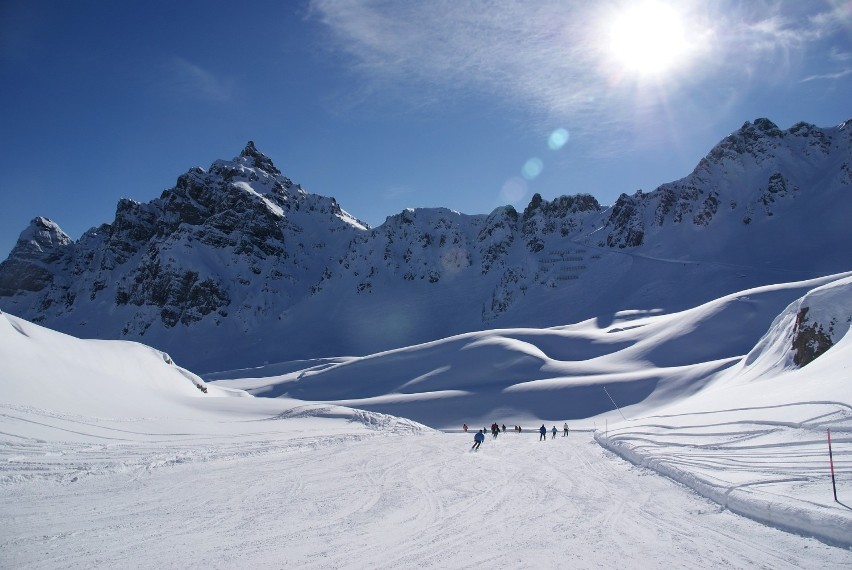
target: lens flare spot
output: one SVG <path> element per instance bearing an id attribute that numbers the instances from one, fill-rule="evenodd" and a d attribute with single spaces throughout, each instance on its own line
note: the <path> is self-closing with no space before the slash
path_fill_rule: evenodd
<path id="1" fill-rule="evenodd" d="M 543 169 L 543 164 L 542 160 L 536 157 L 533 157 L 526 161 L 522 169 L 522 174 L 525 179 L 531 181 L 538 177 L 541 173 Z"/>
<path id="2" fill-rule="evenodd" d="M 570 138 L 570 134 L 566 129 L 562 128 L 558 128 L 552 132 L 548 139 L 548 145 L 551 150 L 559 150 L 568 142 Z"/>
<path id="3" fill-rule="evenodd" d="M 465 250 L 457 248 L 449 250 L 442 254 L 440 261 L 445 274 L 453 275 L 465 269 L 471 265 L 470 255 Z"/>
<path id="4" fill-rule="evenodd" d="M 519 177 L 512 177 L 504 183 L 500 191 L 501 203 L 515 204 L 521 201 L 526 196 L 528 189 L 527 181 Z"/>

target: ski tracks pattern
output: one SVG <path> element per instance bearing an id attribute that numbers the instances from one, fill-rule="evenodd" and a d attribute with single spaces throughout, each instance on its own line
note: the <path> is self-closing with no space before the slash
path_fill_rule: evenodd
<path id="1" fill-rule="evenodd" d="M 294 448 L 259 442 L 242 452 L 237 444 L 214 452 L 205 448 L 194 453 L 204 459 L 82 479 L 76 484 L 42 478 L 7 485 L 0 499 L 0 566 L 45 569 L 103 567 L 166 568 L 200 567 L 305 568 L 600 568 L 604 567 L 681 568 L 846 568 L 852 563 L 852 552 L 774 529 L 728 512 L 681 485 L 622 460 L 597 445 L 586 432 L 539 442 L 537 434 L 504 434 L 471 453 L 469 436 L 431 433 L 419 436 L 383 435 L 348 440 L 305 442 Z"/>

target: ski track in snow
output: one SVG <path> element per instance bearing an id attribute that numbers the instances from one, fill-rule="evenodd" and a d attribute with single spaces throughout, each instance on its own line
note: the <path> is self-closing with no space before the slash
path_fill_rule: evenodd
<path id="1" fill-rule="evenodd" d="M 848 546 L 852 543 L 852 508 L 847 503 L 831 501 L 831 476 L 826 446 L 826 431 L 830 428 L 834 434 L 833 467 L 842 481 L 848 480 L 852 460 L 847 445 L 852 442 L 852 411 L 848 405 L 834 402 L 801 402 L 796 404 L 697 413 L 686 416 L 658 416 L 621 424 L 607 434 L 596 432 L 596 442 L 633 462 L 679 481 L 730 510 L 773 526 L 802 534 L 812 534 L 832 543 Z M 782 408 L 787 421 L 758 418 Z"/>
<path id="2" fill-rule="evenodd" d="M 633 567 L 638 568 L 848 568 L 852 563 L 852 551 L 772 528 L 736 515 L 683 486 L 623 460 L 596 444 L 589 433 L 575 432 L 539 443 L 538 433 L 504 434 L 494 441 L 489 435 L 479 452 L 470 452 L 471 435 L 428 433 L 416 437 L 374 433 L 284 439 L 273 434 L 183 442 L 164 435 L 159 441 L 99 445 L 26 442 L 0 447 L 0 512 L 0 566 L 7 568 L 288 568 L 557 568 Z M 11 476 L 11 471 L 29 466 L 41 475 Z"/>

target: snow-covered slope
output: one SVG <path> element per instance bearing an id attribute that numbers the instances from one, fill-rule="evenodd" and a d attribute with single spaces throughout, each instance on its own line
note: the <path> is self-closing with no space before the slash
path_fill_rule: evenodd
<path id="1" fill-rule="evenodd" d="M 391 432 L 410 433 L 424 428 L 406 420 L 334 406 L 317 406 L 289 400 L 255 399 L 245 392 L 206 384 L 200 377 L 174 363 L 169 355 L 135 342 L 78 339 L 0 312 L 0 417 L 3 424 L 0 446 L 17 458 L 0 467 L 0 482 L 40 474 L 28 459 L 37 442 L 56 441 L 86 443 L 109 441 L 115 445 L 133 444 L 140 441 L 180 442 L 217 435 L 230 440 L 249 441 L 259 433 L 254 422 L 266 421 L 264 432 L 285 439 L 304 437 L 309 430 L 320 430 L 326 435 L 372 433 L 378 428 Z M 292 417 L 313 418 L 312 422 L 301 425 L 286 421 Z M 116 468 L 130 469 L 128 464 Z"/>
<path id="2" fill-rule="evenodd" d="M 305 361 L 266 367 L 276 378 L 249 378 L 263 370 L 241 370 L 238 380 L 205 382 L 161 352 L 132 342 L 80 340 L 0 312 L 0 521 L 0 551 L 7 566 L 48 568 L 89 566 L 192 567 L 346 565 L 357 557 L 358 564 L 418 568 L 491 564 L 554 567 L 569 559 L 584 567 L 602 563 L 657 568 L 688 560 L 686 566 L 846 567 L 852 560 L 852 510 L 847 506 L 852 472 L 852 386 L 849 382 L 852 275 L 750 289 L 676 314 L 622 313 L 609 323 L 594 320 L 552 329 L 502 330 L 466 335 L 364 358 Z M 471 455 L 469 435 L 439 434 L 408 420 L 328 403 L 250 397 L 237 386 L 268 394 L 302 386 L 304 396 L 339 397 L 425 413 L 427 401 L 452 404 L 465 392 L 471 416 L 483 410 L 491 392 L 502 396 L 485 421 L 524 425 L 524 434 L 505 433 Z M 601 451 L 586 430 L 604 447 L 697 491 L 723 508 Z M 571 435 L 540 442 L 534 428 L 546 419 L 548 426 L 570 422 Z M 825 443 L 826 428 L 831 428 L 839 502 L 832 499 Z M 828 340 L 807 364 L 794 358 L 817 330 Z M 635 397 L 600 415 L 603 386 L 618 401 L 630 395 Z M 516 529 L 481 524 L 490 520 L 524 520 Z M 543 526 L 571 540 L 542 541 Z M 534 416 L 535 410 L 557 410 L 558 416 Z M 438 419 L 446 412 L 441 405 L 430 408 Z M 732 512 L 766 523 L 763 527 Z"/>
<path id="3" fill-rule="evenodd" d="M 808 281 L 766 286 L 738 292 L 679 313 L 659 314 L 628 310 L 609 319 L 592 319 L 572 325 L 542 329 L 501 329 L 471 333 L 363 357 L 253 368 L 205 375 L 215 385 L 236 387 L 264 397 L 286 396 L 304 400 L 328 401 L 410 418 L 438 428 L 456 428 L 465 422 L 471 425 L 490 425 L 495 417 L 511 417 L 511 423 L 529 424 L 544 419 L 551 421 L 587 418 L 613 409 L 612 397 L 620 407 L 636 405 L 635 415 L 701 390 L 720 371 L 738 364 L 759 343 L 773 342 L 790 348 L 792 340 L 769 326 L 788 305 L 818 287 L 845 283 L 843 274 Z"/>
<path id="4" fill-rule="evenodd" d="M 52 221 L 36 217 L 0 269 L 0 309 L 76 336 L 138 340 L 166 351 L 194 370 L 204 372 L 292 359 L 367 354 L 483 329 L 556 326 L 592 318 L 606 319 L 626 309 L 677 311 L 750 287 L 829 274 L 852 269 L 852 258 L 843 244 L 850 240 L 852 130 L 845 125 L 823 129 L 801 123 L 783 132 L 765 118 L 743 126 L 709 152 L 691 175 L 650 192 L 621 197 L 613 207 L 602 207 L 591 195 L 564 196 L 547 202 L 536 194 L 522 213 L 506 206 L 486 215 L 467 215 L 441 208 L 404 210 L 373 230 L 341 209 L 334 199 L 308 193 L 285 176 L 251 143 L 232 161 L 216 161 L 208 169 L 192 168 L 158 199 L 145 205 L 122 199 L 113 222 L 91 230 L 74 242 Z"/>

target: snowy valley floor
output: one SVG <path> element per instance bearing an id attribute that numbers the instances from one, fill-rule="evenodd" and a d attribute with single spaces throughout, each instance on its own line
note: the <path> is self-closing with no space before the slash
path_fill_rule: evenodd
<path id="1" fill-rule="evenodd" d="M 772 528 L 734 514 L 673 481 L 625 461 L 600 446 L 587 431 L 539 443 L 537 433 L 503 434 L 495 442 L 489 435 L 479 452 L 469 452 L 472 435 L 429 432 L 407 435 L 353 432 L 286 437 L 257 434 L 249 440 L 175 434 L 127 443 L 34 443 L 4 448 L 0 498 L 0 567 L 10 568 L 508 568 L 850 568 L 852 551 Z"/>

